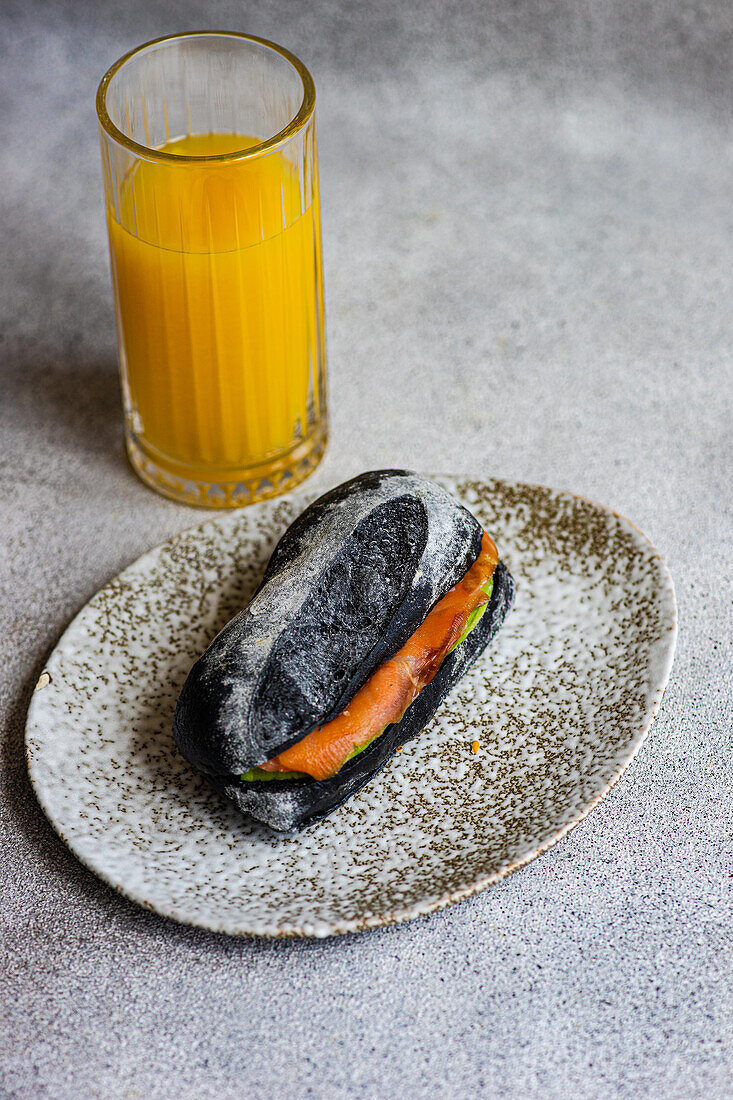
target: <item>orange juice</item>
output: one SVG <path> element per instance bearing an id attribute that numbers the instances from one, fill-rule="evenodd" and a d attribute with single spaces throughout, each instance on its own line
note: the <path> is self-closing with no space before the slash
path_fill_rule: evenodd
<path id="1" fill-rule="evenodd" d="M 296 167 L 279 151 L 247 160 L 197 161 L 139 160 L 124 181 L 108 218 L 126 401 L 138 445 L 161 467 L 180 464 L 193 477 L 211 478 L 212 467 L 235 473 L 291 449 L 305 436 L 320 398 L 313 382 L 319 367 L 313 360 L 322 343 L 321 259 L 317 185 L 308 195 Z M 165 144 L 161 151 L 188 157 L 215 157 L 253 146 L 255 139 L 235 134 L 208 134 L 182 138 Z"/>

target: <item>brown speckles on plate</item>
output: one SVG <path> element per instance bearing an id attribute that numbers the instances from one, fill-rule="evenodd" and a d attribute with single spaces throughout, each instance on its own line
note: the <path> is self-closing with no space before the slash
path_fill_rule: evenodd
<path id="1" fill-rule="evenodd" d="M 633 757 L 646 735 L 669 674 L 677 631 L 672 581 L 657 552 L 632 524 L 604 508 L 569 494 L 517 483 L 438 479 L 470 507 L 493 535 L 517 583 L 517 602 L 496 640 L 448 699 L 427 729 L 369 785 L 325 821 L 294 837 L 281 837 L 243 819 L 176 753 L 170 730 L 175 700 L 192 661 L 253 591 L 276 539 L 315 494 L 304 492 L 219 517 L 152 550 L 98 593 L 70 626 L 48 662 L 30 706 L 26 739 L 30 777 L 40 803 L 57 831 L 82 862 L 126 896 L 168 917 L 226 933 L 273 936 L 333 934 L 408 919 L 468 896 L 522 865 L 564 835 L 606 793 Z"/>

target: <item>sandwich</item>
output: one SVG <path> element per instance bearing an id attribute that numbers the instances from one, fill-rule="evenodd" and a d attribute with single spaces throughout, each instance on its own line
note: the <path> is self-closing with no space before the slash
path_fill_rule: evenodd
<path id="1" fill-rule="evenodd" d="M 172 730 L 178 749 L 217 790 L 247 815 L 282 833 L 296 831 L 319 821 L 375 777 L 401 747 L 420 733 L 448 694 L 498 631 L 514 599 L 514 583 L 493 541 L 470 512 L 434 481 L 409 471 L 383 470 L 364 473 L 321 496 L 292 523 L 275 547 L 258 588 L 248 604 L 221 631 L 191 669 L 177 703 Z"/>

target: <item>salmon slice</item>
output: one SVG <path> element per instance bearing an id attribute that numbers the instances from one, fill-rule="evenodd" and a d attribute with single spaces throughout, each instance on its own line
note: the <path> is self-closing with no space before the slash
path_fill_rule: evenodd
<path id="1" fill-rule="evenodd" d="M 267 772 L 301 772 L 321 781 L 337 774 L 349 757 L 376 737 L 389 725 L 400 721 L 408 707 L 435 676 L 447 654 L 461 638 L 471 614 L 490 599 L 484 590 L 499 561 L 496 546 L 485 532 L 479 556 L 464 576 L 431 610 L 423 622 L 405 644 L 393 657 L 382 664 L 337 717 L 314 730 L 294 745 L 259 767 Z"/>

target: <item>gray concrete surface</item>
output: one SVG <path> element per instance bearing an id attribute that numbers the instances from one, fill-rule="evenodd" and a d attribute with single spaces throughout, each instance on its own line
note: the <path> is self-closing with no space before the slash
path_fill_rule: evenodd
<path id="1" fill-rule="evenodd" d="M 731 715 L 731 307 L 730 4 L 723 0 L 609 0 L 407 4 L 112 2 L 2 3 L 0 462 L 2 788 L 0 1094 L 9 1097 L 579 1097 L 726 1097 L 733 1094 Z M 333 435 L 319 484 L 380 464 L 521 478 L 577 491 L 617 508 L 648 532 L 667 558 L 677 584 L 682 623 L 677 658 L 661 714 L 640 757 L 608 799 L 556 849 L 484 895 L 413 924 L 325 943 L 240 942 L 167 923 L 122 900 L 78 865 L 52 833 L 32 798 L 24 767 L 21 734 L 31 686 L 64 625 L 98 587 L 153 543 L 206 517 L 155 497 L 136 480 L 124 462 L 93 103 L 96 82 L 109 63 L 131 45 L 161 33 L 204 26 L 246 29 L 283 41 L 309 62 L 318 84 Z"/>

